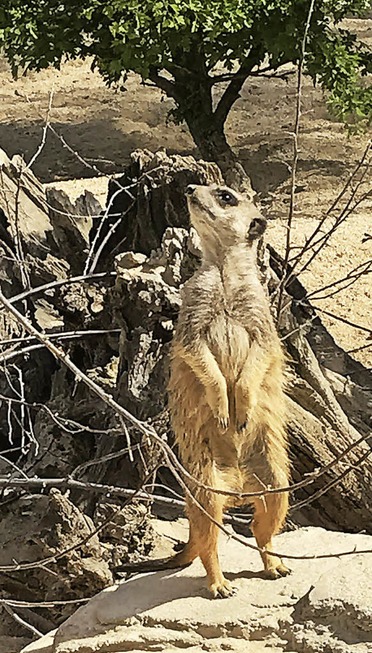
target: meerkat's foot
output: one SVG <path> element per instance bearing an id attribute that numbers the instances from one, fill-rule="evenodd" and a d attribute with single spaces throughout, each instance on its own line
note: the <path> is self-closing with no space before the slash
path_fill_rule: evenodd
<path id="1" fill-rule="evenodd" d="M 267 568 L 265 569 L 264 574 L 265 578 L 272 580 L 287 576 L 287 575 L 291 574 L 291 569 L 286 566 L 282 562 L 279 558 L 274 558 L 272 557 Z"/>
<path id="2" fill-rule="evenodd" d="M 232 596 L 236 593 L 236 590 L 231 584 L 228 580 L 223 577 L 222 576 L 222 580 L 209 584 L 209 590 L 213 598 L 228 598 Z"/>

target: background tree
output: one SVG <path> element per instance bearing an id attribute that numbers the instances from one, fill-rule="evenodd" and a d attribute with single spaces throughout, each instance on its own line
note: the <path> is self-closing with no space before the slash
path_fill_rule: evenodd
<path id="1" fill-rule="evenodd" d="M 230 110 L 236 100 L 245 81 L 250 77 L 279 74 L 285 64 L 296 63 L 301 55 L 301 46 L 310 4 L 309 0 L 105 0 L 89 0 L 83 3 L 78 0 L 3 0 L 0 9 L 0 42 L 15 74 L 28 69 L 40 70 L 51 64 L 58 67 L 64 58 L 93 57 L 93 64 L 109 84 L 122 82 L 130 70 L 163 90 L 175 102 L 174 119 L 186 122 L 203 158 L 218 163 L 228 183 L 240 186 L 245 175 L 226 139 L 224 126 Z M 356 40 L 354 35 L 341 27 L 345 15 L 361 15 L 371 7 L 371 0 L 315 0 L 307 38 L 306 72 L 327 91 L 329 104 L 341 119 L 362 123 L 370 121 L 372 113 L 372 89 L 363 83 L 362 77 L 372 70 L 372 57 L 367 47 Z"/>

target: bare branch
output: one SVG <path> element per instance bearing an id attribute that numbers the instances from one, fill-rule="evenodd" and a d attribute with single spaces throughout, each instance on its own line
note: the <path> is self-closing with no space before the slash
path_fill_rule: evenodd
<path id="1" fill-rule="evenodd" d="M 316 310 L 321 312 L 335 319 L 344 323 L 357 329 L 362 330 L 370 334 L 372 334 L 372 328 L 365 327 L 365 326 L 354 323 L 349 320 L 324 309 L 317 307 L 316 306 Z"/>
<path id="2" fill-rule="evenodd" d="M 314 8 L 315 0 L 310 0 L 310 2 L 301 48 L 301 54 L 297 69 L 297 80 L 296 101 L 295 122 L 293 136 L 293 155 L 291 171 L 290 201 L 287 224 L 285 250 L 283 266 L 283 278 L 280 283 L 279 290 L 277 313 L 278 319 L 280 318 L 284 289 L 286 284 L 287 270 L 291 247 L 291 230 L 295 208 L 295 199 L 296 177 L 299 154 L 298 140 L 299 136 L 301 111 L 303 70 L 306 54 L 307 37 Z"/>
<path id="3" fill-rule="evenodd" d="M 306 294 L 306 299 L 312 298 L 318 300 L 326 299 L 344 290 L 354 283 L 363 276 L 372 273 L 372 260 L 367 260 L 357 266 L 351 270 L 343 277 L 333 282 Z M 346 282 L 343 286 L 328 294 L 318 297 L 315 296 L 319 293 L 344 283 Z"/>
<path id="4" fill-rule="evenodd" d="M 348 466 L 337 478 L 330 481 L 323 487 L 306 499 L 298 502 L 291 507 L 290 514 L 308 505 L 326 493 L 330 489 L 333 487 L 348 474 L 357 467 L 359 467 L 372 453 L 371 449 L 363 454 L 357 461 L 354 465 Z"/>
<path id="5" fill-rule="evenodd" d="M 84 281 L 107 278 L 108 277 L 117 277 L 116 272 L 110 271 L 91 274 L 85 274 L 53 281 L 30 289 L 10 298 L 9 301 L 12 304 L 34 295 L 42 293 L 46 290 L 77 282 Z M 4 307 L 0 307 L 0 310 L 4 310 Z"/>
<path id="6" fill-rule="evenodd" d="M 31 158 L 24 171 L 30 170 L 37 159 L 40 155 L 45 145 L 48 131 L 50 124 L 50 115 L 52 107 L 54 92 L 53 87 L 49 95 L 49 100 L 46 118 L 45 124 L 43 128 L 42 137 L 40 144 L 35 153 Z"/>
<path id="7" fill-rule="evenodd" d="M 8 601 L 4 599 L 0 599 L 0 603 L 9 615 L 18 623 L 31 632 L 38 638 L 42 637 L 44 633 L 43 633 L 38 630 L 33 626 L 20 617 L 13 609 L 12 605 Z"/>
<path id="8" fill-rule="evenodd" d="M 121 329 L 94 329 L 88 330 L 65 331 L 57 332 L 48 332 L 48 337 L 51 339 L 57 339 L 66 340 L 83 337 L 115 333 L 120 333 Z M 8 339 L 0 340 L 0 346 L 18 343 L 34 341 L 36 339 L 31 336 L 24 336 Z"/>
<path id="9" fill-rule="evenodd" d="M 367 158 L 369 155 L 372 143 L 369 140 L 362 155 L 362 156 L 351 173 L 345 184 L 312 233 L 306 240 L 300 251 L 295 258 L 291 260 L 292 272 L 296 269 L 298 264 L 302 259 L 305 252 L 308 251 L 310 246 L 313 247 L 320 242 L 324 237 L 323 235 L 319 241 L 313 242 L 316 237 L 321 231 L 326 221 L 329 217 L 336 209 L 344 196 L 351 186 L 358 172 L 367 165 Z M 362 181 L 359 180 L 356 187 L 353 189 L 352 196 L 354 196 Z"/>

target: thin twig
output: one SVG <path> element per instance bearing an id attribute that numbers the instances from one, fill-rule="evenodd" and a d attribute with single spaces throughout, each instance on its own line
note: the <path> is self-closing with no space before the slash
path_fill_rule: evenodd
<path id="1" fill-rule="evenodd" d="M 349 465 L 337 478 L 332 480 L 308 498 L 298 502 L 292 506 L 291 505 L 290 514 L 310 504 L 326 493 L 330 489 L 357 467 L 359 467 L 372 453 L 372 449 L 364 453 L 353 465 Z"/>
<path id="2" fill-rule="evenodd" d="M 321 230 L 327 219 L 336 208 L 343 197 L 350 187 L 358 171 L 364 166 L 371 147 L 371 141 L 368 141 L 365 149 L 360 159 L 341 190 L 316 227 L 312 233 L 306 240 L 300 251 L 291 262 L 292 272 L 296 269 L 298 264 L 302 259 L 305 252 L 309 250 L 310 246 L 313 247 L 318 243 L 313 243 L 314 238 L 316 237 Z"/>
<path id="3" fill-rule="evenodd" d="M 293 155 L 291 171 L 290 200 L 287 225 L 285 251 L 283 265 L 283 278 L 280 284 L 277 310 L 279 319 L 281 311 L 284 290 L 286 285 L 284 279 L 287 275 L 287 269 L 291 248 L 291 229 L 294 216 L 295 206 L 296 175 L 299 156 L 299 142 L 298 144 L 300 126 L 302 91 L 302 85 L 303 71 L 306 54 L 306 47 L 309 28 L 314 8 L 315 0 L 310 0 L 310 3 L 301 46 L 301 53 L 297 68 L 296 108 L 295 115 L 295 121 L 293 135 Z"/>
<path id="4" fill-rule="evenodd" d="M 121 428 L 113 428 L 103 429 L 93 428 L 88 425 L 84 425 L 70 418 L 67 418 L 56 413 L 51 410 L 50 407 L 42 403 L 22 401 L 16 398 L 11 398 L 0 393 L 0 400 L 5 402 L 21 404 L 22 403 L 29 408 L 37 411 L 42 410 L 46 412 L 57 426 L 63 430 L 73 435 L 84 432 L 101 435 L 101 434 L 110 435 L 116 434 L 117 435 L 121 435 Z"/>
<path id="5" fill-rule="evenodd" d="M 28 163 L 24 169 L 24 171 L 31 169 L 37 159 L 40 155 L 45 145 L 49 126 L 50 126 L 50 115 L 52 107 L 53 100 L 54 94 L 54 88 L 52 88 L 49 95 L 49 100 L 46 118 L 43 128 L 41 141 L 35 153 Z"/>
<path id="6" fill-rule="evenodd" d="M 31 632 L 38 638 L 42 637 L 45 634 L 38 630 L 33 626 L 27 622 L 16 613 L 10 603 L 4 599 L 0 599 L 0 603 L 9 615 L 18 623 L 25 628 Z"/>
<path id="7" fill-rule="evenodd" d="M 120 333 L 121 329 L 88 329 L 86 330 L 82 330 L 54 332 L 48 332 L 48 337 L 51 339 L 70 339 L 91 336 L 115 333 Z M 21 336 L 23 337 L 18 337 L 0 340 L 0 346 L 12 344 L 26 342 L 30 342 L 36 339 L 31 336 Z M 1 357 L 0 360 L 1 363 Z"/>
<path id="8" fill-rule="evenodd" d="M 37 608 L 51 608 L 57 606 L 74 605 L 88 602 L 91 597 L 86 597 L 82 598 L 50 601 L 37 601 L 33 602 L 29 601 L 24 601 L 8 597 L 4 598 L 0 599 L 0 605 L 2 601 L 3 602 L 12 607 Z"/>
<path id="9" fill-rule="evenodd" d="M 97 279 L 102 279 L 108 277 L 117 277 L 116 272 L 110 271 L 106 271 L 108 272 L 103 272 L 91 274 L 85 274 L 58 280 L 53 281 L 30 289 L 8 299 L 11 304 L 16 303 L 35 294 L 43 293 L 45 290 L 49 290 L 53 288 L 78 282 L 83 281 L 83 282 Z"/>
<path id="10" fill-rule="evenodd" d="M 372 333 L 372 327 L 366 327 L 362 325 L 360 325 L 340 316 L 333 313 L 324 309 L 317 307 L 316 306 L 316 310 L 321 312 L 328 316 L 333 318 L 354 328 L 364 331 L 368 333 Z"/>

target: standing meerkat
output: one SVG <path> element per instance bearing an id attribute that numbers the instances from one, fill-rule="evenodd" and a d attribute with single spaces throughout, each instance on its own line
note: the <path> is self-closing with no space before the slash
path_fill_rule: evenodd
<path id="1" fill-rule="evenodd" d="M 242 493 L 287 486 L 289 477 L 285 416 L 284 379 L 284 358 L 280 342 L 271 314 L 267 295 L 260 281 L 257 265 L 257 240 L 265 230 L 266 222 L 252 201 L 228 187 L 212 186 L 189 186 L 186 191 L 191 222 L 200 237 L 203 255 L 201 267 L 185 284 L 182 291 L 182 303 L 172 347 L 169 398 L 172 425 L 183 465 L 190 474 L 205 486 Z M 219 527 L 187 496 L 187 512 L 190 526 L 189 539 L 183 550 L 168 561 L 168 566 L 185 566 L 199 556 L 207 573 L 209 589 L 213 597 L 228 597 L 233 590 L 221 571 L 218 555 L 218 541 Z M 254 506 L 253 533 L 260 548 L 266 576 L 272 579 L 289 574 L 289 570 L 278 557 L 267 554 L 272 548 L 272 538 L 283 526 L 288 507 L 288 494 L 282 491 L 249 500 Z M 215 493 L 187 480 L 187 484 L 194 497 L 215 522 L 222 524 L 224 509 L 249 502 Z"/>
<path id="2" fill-rule="evenodd" d="M 267 554 L 272 550 L 272 538 L 283 526 L 288 507 L 288 494 L 284 492 L 254 497 L 245 501 L 240 497 L 222 495 L 207 489 L 227 490 L 239 493 L 259 492 L 266 488 L 279 488 L 288 485 L 289 473 L 285 417 L 284 376 L 284 356 L 271 314 L 267 295 L 260 281 L 257 265 L 257 240 L 265 230 L 266 222 L 250 199 L 225 186 L 188 186 L 186 191 L 191 221 L 199 235 L 202 247 L 202 265 L 185 284 L 182 290 L 182 304 L 172 345 L 169 390 L 169 404 L 172 424 L 183 466 L 199 483 L 187 480 L 188 487 L 199 506 L 186 496 L 189 525 L 189 539 L 183 550 L 170 558 L 122 565 L 116 570 L 125 571 L 153 571 L 187 566 L 199 555 L 207 573 L 209 589 L 213 597 L 229 597 L 234 591 L 222 573 L 218 556 L 218 537 L 224 509 L 250 502 L 254 507 L 254 517 L 251 527 L 261 552 L 266 577 L 273 579 L 287 575 L 290 571 L 277 556 Z"/>

